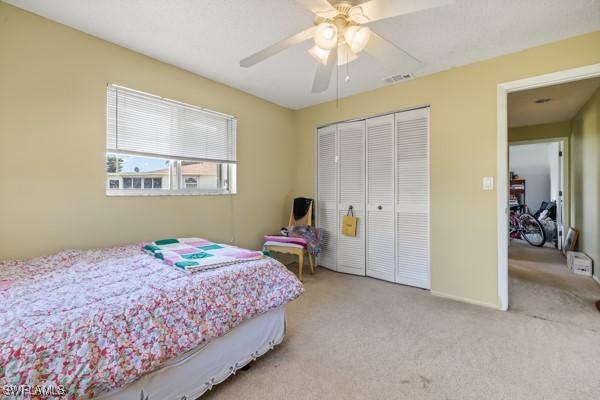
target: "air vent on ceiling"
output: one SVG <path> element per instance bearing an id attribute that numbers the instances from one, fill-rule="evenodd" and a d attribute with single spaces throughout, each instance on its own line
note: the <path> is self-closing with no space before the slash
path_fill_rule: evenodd
<path id="1" fill-rule="evenodd" d="M 414 77 L 411 73 L 408 73 L 404 74 L 400 74 L 391 76 L 384 79 L 385 83 L 394 83 L 398 82 L 412 79 Z"/>

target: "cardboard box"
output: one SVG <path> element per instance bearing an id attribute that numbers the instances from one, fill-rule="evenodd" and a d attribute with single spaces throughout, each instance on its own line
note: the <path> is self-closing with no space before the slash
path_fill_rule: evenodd
<path id="1" fill-rule="evenodd" d="M 593 263 L 592 259 L 582 252 L 568 251 L 567 254 L 567 263 L 569 268 L 572 272 L 576 274 L 588 276 L 592 276 L 593 267 Z"/>

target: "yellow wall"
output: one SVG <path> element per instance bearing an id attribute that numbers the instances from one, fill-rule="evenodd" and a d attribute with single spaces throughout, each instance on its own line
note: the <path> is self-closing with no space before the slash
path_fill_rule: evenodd
<path id="1" fill-rule="evenodd" d="M 600 169 L 600 89 L 591 98 L 571 122 L 572 127 L 571 138 L 571 197 L 572 201 L 571 212 L 572 225 L 581 232 L 578 241 L 578 250 L 585 252 L 594 260 L 595 269 L 594 273 L 596 277 L 600 278 L 600 269 L 598 265 L 600 261 Z"/>
<path id="2" fill-rule="evenodd" d="M 497 176 L 497 134 L 496 105 L 497 87 L 499 83 L 600 62 L 600 31 L 438 73 L 340 100 L 338 108 L 333 101 L 301 110 L 294 113 L 296 164 L 294 186 L 295 195 L 313 196 L 315 180 L 315 128 L 323 124 L 426 104 L 431 104 L 431 156 L 432 292 L 498 307 L 497 280 L 497 256 L 496 191 L 482 191 L 482 176 Z"/>
<path id="3" fill-rule="evenodd" d="M 340 100 L 338 109 L 334 101 L 295 112 L 1 3 L 0 5 L 0 259 L 46 254 L 68 247 L 85 248 L 134 242 L 169 235 L 203 235 L 217 240 L 230 241 L 233 221 L 238 244 L 256 248 L 263 233 L 273 231 L 285 222 L 292 195 L 314 196 L 314 129 L 322 124 L 425 104 L 432 105 L 432 291 L 497 307 L 496 192 L 481 191 L 482 176 L 496 176 L 496 89 L 498 83 L 600 62 L 600 31 L 590 34 L 458 68 Z M 238 116 L 238 196 L 109 198 L 104 195 L 105 85 L 111 82 Z"/>
<path id="4" fill-rule="evenodd" d="M 64 248 L 87 248 L 137 242 L 172 235 L 198 235 L 229 242 L 232 237 L 231 209 L 235 214 L 235 237 L 240 245 L 257 248 L 263 234 L 275 231 L 284 223 L 289 212 L 292 187 L 292 112 L 279 106 L 34 15 L 0 2 L 0 260 L 51 253 Z M 105 173 L 104 169 L 106 86 L 110 82 L 238 116 L 238 194 L 234 196 L 117 197 L 105 197 Z"/>
<path id="5" fill-rule="evenodd" d="M 565 122 L 560 122 L 527 126 L 521 127 L 509 128 L 508 133 L 508 141 L 510 142 L 530 140 L 549 139 L 553 138 L 568 137 L 570 136 L 571 130 L 570 121 L 563 121 Z"/>

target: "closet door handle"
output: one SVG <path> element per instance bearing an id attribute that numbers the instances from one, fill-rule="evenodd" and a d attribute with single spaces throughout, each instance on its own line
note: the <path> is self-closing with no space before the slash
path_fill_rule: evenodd
<path id="1" fill-rule="evenodd" d="M 380 204 L 377 208 L 378 210 L 382 210 L 383 208 Z"/>

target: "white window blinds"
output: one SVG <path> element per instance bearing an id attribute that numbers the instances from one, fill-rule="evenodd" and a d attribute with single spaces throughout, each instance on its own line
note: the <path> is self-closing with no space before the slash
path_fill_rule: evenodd
<path id="1" fill-rule="evenodd" d="M 226 115 L 114 85 L 107 85 L 107 150 L 111 152 L 166 157 L 166 158 L 230 163 L 236 163 L 236 118 Z"/>

